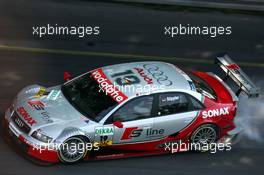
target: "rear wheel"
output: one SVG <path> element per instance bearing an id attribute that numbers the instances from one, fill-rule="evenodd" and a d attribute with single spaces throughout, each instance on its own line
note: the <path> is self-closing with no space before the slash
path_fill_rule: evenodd
<path id="1" fill-rule="evenodd" d="M 73 163 L 77 162 L 81 160 L 85 157 L 87 151 L 85 145 L 86 142 L 85 142 L 83 138 L 79 137 L 71 137 L 64 141 L 64 142 L 60 147 L 58 153 L 60 160 L 64 163 Z"/>
<path id="2" fill-rule="evenodd" d="M 192 146 L 193 147 L 195 151 L 204 152 L 209 151 L 212 145 L 216 143 L 218 138 L 217 127 L 211 124 L 204 124 L 197 128 L 193 133 L 190 139 Z"/>

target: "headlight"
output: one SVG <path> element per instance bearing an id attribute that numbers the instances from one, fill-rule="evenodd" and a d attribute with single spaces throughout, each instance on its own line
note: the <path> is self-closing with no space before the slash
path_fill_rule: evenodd
<path id="1" fill-rule="evenodd" d="M 52 140 L 52 138 L 48 136 L 44 135 L 46 134 L 41 133 L 41 131 L 37 130 L 36 132 L 35 130 L 31 136 L 36 139 L 43 142 L 48 143 L 50 143 Z"/>

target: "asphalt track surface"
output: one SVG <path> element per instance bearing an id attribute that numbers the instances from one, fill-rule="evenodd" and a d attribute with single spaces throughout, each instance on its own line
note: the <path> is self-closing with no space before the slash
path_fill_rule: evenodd
<path id="1" fill-rule="evenodd" d="M 19 90 L 27 85 L 36 84 L 47 86 L 63 83 L 63 71 L 70 71 L 75 76 L 97 67 L 118 63 L 149 60 L 165 60 L 186 69 L 195 69 L 216 72 L 220 71 L 213 65 L 213 57 L 220 52 L 229 52 L 243 68 L 258 86 L 264 88 L 263 82 L 264 68 L 264 17 L 242 14 L 227 14 L 217 11 L 188 11 L 180 9 L 170 10 L 136 6 L 132 5 L 82 1 L 65 1 L 15 0 L 4 1 L 0 0 L 0 110 L 1 116 Z M 243 97 L 239 114 L 253 115 L 245 124 L 247 129 L 239 144 L 233 147 L 231 151 L 211 154 L 182 153 L 178 154 L 92 162 L 86 162 L 74 165 L 37 166 L 22 157 L 6 144 L 1 136 L 0 141 L 0 175 L 7 175 L 37 175 L 100 174 L 205 174 L 263 174 L 263 162 L 264 158 L 263 127 L 263 97 L 256 101 L 249 101 Z M 64 25 L 99 25 L 102 30 L 100 37 L 91 37 L 81 38 L 69 36 L 65 37 L 58 37 L 38 38 L 32 35 L 32 26 L 43 25 L 49 23 L 58 23 Z M 233 29 L 232 36 L 213 38 L 202 36 L 189 36 L 170 39 L 163 36 L 163 25 L 176 25 L 180 23 L 198 25 L 231 25 Z"/>

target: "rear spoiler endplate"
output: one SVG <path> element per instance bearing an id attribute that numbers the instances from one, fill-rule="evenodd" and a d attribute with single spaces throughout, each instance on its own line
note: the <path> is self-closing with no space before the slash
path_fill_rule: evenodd
<path id="1" fill-rule="evenodd" d="M 246 93 L 249 97 L 258 97 L 260 93 L 260 88 L 255 85 L 250 79 L 247 75 L 227 54 L 221 54 L 215 59 L 215 63 L 220 66 L 220 67 L 226 74 L 226 75 L 223 80 L 225 81 L 229 78 L 230 78 L 237 84 L 239 88 L 236 93 L 237 96 L 239 96 L 242 91 Z"/>

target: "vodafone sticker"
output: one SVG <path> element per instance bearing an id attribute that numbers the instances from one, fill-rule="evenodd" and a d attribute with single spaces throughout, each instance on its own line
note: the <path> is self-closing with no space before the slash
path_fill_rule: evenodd
<path id="1" fill-rule="evenodd" d="M 96 80 L 102 89 L 116 101 L 119 103 L 120 103 L 126 100 L 127 98 L 127 96 L 126 96 L 113 85 L 110 80 L 109 81 L 103 72 L 101 68 L 99 69 L 93 70 L 91 73 L 92 77 Z"/>

